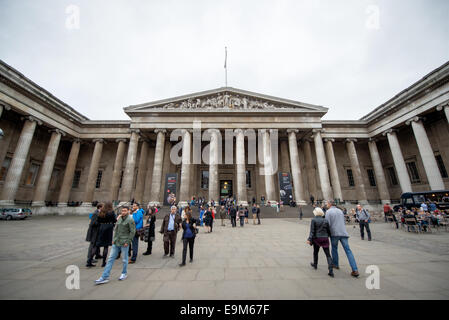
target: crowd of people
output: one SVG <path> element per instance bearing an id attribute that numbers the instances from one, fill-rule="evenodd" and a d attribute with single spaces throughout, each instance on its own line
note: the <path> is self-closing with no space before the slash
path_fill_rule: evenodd
<path id="1" fill-rule="evenodd" d="M 399 229 L 399 222 L 403 228 L 410 232 L 412 228 L 417 227 L 419 231 L 429 231 L 431 227 L 439 227 L 447 220 L 449 212 L 438 209 L 435 203 L 431 201 L 423 201 L 419 207 L 411 207 L 409 210 L 407 207 L 397 206 L 393 209 L 388 202 L 385 204 L 383 209 L 386 223 L 388 220 L 392 220 L 395 224 L 397 229 Z M 412 220 L 412 224 L 408 222 Z"/>
<path id="2" fill-rule="evenodd" d="M 101 284 L 109 281 L 110 273 L 115 260 L 122 259 L 123 267 L 119 280 L 127 279 L 127 269 L 128 265 L 136 262 L 138 255 L 139 241 L 147 242 L 147 247 L 143 255 L 151 255 L 155 234 L 156 213 L 160 210 L 156 207 L 148 206 L 146 210 L 142 209 L 139 203 L 132 201 L 132 205 L 121 207 L 117 216 L 111 202 L 97 204 L 95 212 L 91 214 L 86 239 L 89 243 L 86 267 L 95 267 L 98 259 L 102 259 L 103 272 L 100 278 L 96 280 L 96 284 Z M 194 243 L 196 235 L 199 231 L 199 227 L 204 227 L 206 233 L 212 233 L 213 225 L 217 215 L 221 220 L 221 226 L 226 226 L 225 221 L 230 219 L 232 227 L 236 227 L 238 218 L 241 227 L 248 223 L 249 213 L 248 206 L 238 206 L 233 198 L 222 199 L 219 205 L 213 201 L 206 203 L 202 197 L 184 207 L 174 205 L 170 206 L 170 213 L 163 216 L 160 231 L 163 237 L 164 254 L 163 258 L 174 257 L 178 231 L 183 230 L 181 238 L 183 245 L 181 267 L 186 266 L 187 248 L 189 251 L 190 263 L 193 262 Z M 260 224 L 260 206 L 254 202 L 251 208 L 253 216 L 253 224 Z M 192 210 L 194 206 L 198 207 L 198 219 L 193 217 Z M 108 248 L 112 246 L 111 252 L 108 258 Z"/>
<path id="3" fill-rule="evenodd" d="M 147 242 L 147 247 L 143 255 L 151 255 L 155 234 L 156 213 L 160 210 L 156 207 L 148 206 L 146 210 L 142 209 L 139 203 L 134 202 L 131 207 L 124 206 L 120 208 L 120 212 L 116 215 L 111 202 L 97 204 L 96 210 L 91 216 L 86 239 L 89 243 L 86 267 L 95 267 L 98 259 L 102 259 L 103 273 L 95 284 L 101 284 L 109 281 L 110 272 L 115 261 L 122 256 L 123 268 L 119 280 L 127 279 L 127 265 L 136 262 L 138 255 L 139 241 Z M 193 198 L 187 206 L 183 207 L 173 204 L 170 208 L 170 212 L 163 217 L 160 230 L 163 237 L 164 258 L 174 257 L 178 231 L 182 230 L 181 240 L 183 244 L 181 267 L 186 266 L 187 248 L 189 252 L 189 263 L 193 262 L 194 245 L 196 236 L 200 227 L 204 228 L 205 233 L 212 233 L 214 220 L 219 217 L 221 221 L 221 226 L 226 226 L 226 221 L 230 220 L 231 226 L 236 228 L 238 219 L 241 227 L 249 223 L 249 211 L 251 210 L 254 225 L 260 225 L 260 206 L 254 199 L 249 206 L 236 205 L 236 200 L 232 197 L 221 199 L 218 204 L 213 200 L 208 203 L 202 198 Z M 351 268 L 351 276 L 359 277 L 356 261 L 349 246 L 349 235 L 346 229 L 346 224 L 352 215 L 359 225 L 361 239 L 365 240 L 365 230 L 369 241 L 373 240 L 370 228 L 371 216 L 368 210 L 359 204 L 348 213 L 346 208 L 339 208 L 334 200 L 325 201 L 322 206 L 317 206 L 311 198 L 314 209 L 307 243 L 313 247 L 313 257 L 312 268 L 317 269 L 319 248 L 322 248 L 326 256 L 329 276 L 334 277 L 334 270 L 339 268 L 338 243 L 342 244 Z M 405 219 L 414 218 L 419 228 L 425 229 L 431 224 L 439 224 L 447 215 L 443 212 L 439 211 L 433 203 L 423 203 L 420 208 L 397 208 L 401 223 L 407 226 Z M 389 204 L 384 204 L 385 222 L 390 216 L 398 227 L 399 222 L 393 210 Z M 197 207 L 198 219 L 194 218 L 192 210 Z M 112 249 L 108 258 L 108 252 L 111 245 Z M 300 220 L 302 217 L 302 212 L 300 207 Z"/>

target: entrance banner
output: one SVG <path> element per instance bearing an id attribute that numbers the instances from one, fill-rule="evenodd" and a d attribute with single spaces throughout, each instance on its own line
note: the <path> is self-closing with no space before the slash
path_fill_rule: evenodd
<path id="1" fill-rule="evenodd" d="M 280 200 L 284 203 L 282 204 L 287 205 L 290 201 L 290 196 L 292 196 L 292 186 L 290 173 L 282 172 L 278 172 L 279 178 L 279 183 L 280 189 L 279 187 L 280 193 Z"/>
<path id="2" fill-rule="evenodd" d="M 165 182 L 164 201 L 164 205 L 173 205 L 175 201 L 175 199 L 177 195 L 177 173 L 166 173 Z"/>

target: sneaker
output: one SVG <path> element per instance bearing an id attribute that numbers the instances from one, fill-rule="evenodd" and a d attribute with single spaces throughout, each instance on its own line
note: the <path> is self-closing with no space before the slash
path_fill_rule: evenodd
<path id="1" fill-rule="evenodd" d="M 120 280 L 121 281 L 126 279 L 127 278 L 127 274 L 124 274 L 122 273 L 118 280 Z"/>
<path id="2" fill-rule="evenodd" d="M 97 285 L 109 282 L 109 279 L 105 279 L 102 277 L 101 277 L 95 281 L 95 285 L 96 283 Z"/>

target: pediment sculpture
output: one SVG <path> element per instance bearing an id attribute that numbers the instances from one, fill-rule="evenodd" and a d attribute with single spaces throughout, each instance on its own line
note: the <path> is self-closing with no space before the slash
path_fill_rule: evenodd
<path id="1" fill-rule="evenodd" d="M 218 93 L 218 94 L 206 97 L 198 98 L 191 98 L 178 102 L 172 102 L 162 106 L 163 109 L 182 109 L 186 110 L 191 109 L 204 109 L 208 110 L 217 109 L 237 109 L 248 110 L 261 109 L 265 110 L 281 108 L 289 108 L 288 106 L 275 104 L 265 101 L 227 93 L 223 94 Z"/>

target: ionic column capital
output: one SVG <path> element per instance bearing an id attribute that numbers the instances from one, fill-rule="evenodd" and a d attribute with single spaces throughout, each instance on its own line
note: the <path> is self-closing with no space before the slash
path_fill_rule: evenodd
<path id="1" fill-rule="evenodd" d="M 141 130 L 140 132 L 140 129 L 134 128 L 130 129 L 129 130 L 130 133 L 135 133 L 140 134 Z"/>
<path id="2" fill-rule="evenodd" d="M 386 130 L 382 133 L 383 136 L 387 136 L 387 134 L 397 134 L 395 133 L 399 130 L 391 128 Z"/>
<path id="3" fill-rule="evenodd" d="M 11 108 L 8 104 L 2 103 L 0 103 L 0 107 L 2 107 L 6 110 L 11 110 Z"/>
<path id="4" fill-rule="evenodd" d="M 244 134 L 244 130 L 242 129 L 234 129 L 234 133 L 237 134 Z"/>
<path id="5" fill-rule="evenodd" d="M 288 129 L 285 131 L 289 134 L 292 133 L 296 133 L 295 134 L 299 132 L 299 130 L 297 129 Z"/>
<path id="6" fill-rule="evenodd" d="M 422 117 L 416 116 L 406 121 L 406 125 L 411 125 L 412 122 L 419 122 L 423 120 L 426 120 Z"/>
<path id="7" fill-rule="evenodd" d="M 97 142 L 102 144 L 106 144 L 106 141 L 102 138 L 94 138 L 96 139 L 92 139 L 93 144 L 94 143 L 98 143 Z"/>
<path id="8" fill-rule="evenodd" d="M 165 129 L 155 129 L 154 131 L 156 134 L 161 133 L 165 134 L 166 132 L 167 134 L 167 130 Z"/>
<path id="9" fill-rule="evenodd" d="M 324 142 L 330 142 L 334 143 L 335 141 L 335 139 L 333 138 L 324 138 Z"/>
<path id="10" fill-rule="evenodd" d="M 351 142 L 356 143 L 357 141 L 357 139 L 355 138 L 346 138 L 345 141 L 346 143 L 350 143 Z"/>
<path id="11" fill-rule="evenodd" d="M 443 104 L 436 107 L 437 112 L 438 111 L 443 111 L 441 110 L 449 108 L 449 103 L 445 103 L 447 104 Z"/>
<path id="12" fill-rule="evenodd" d="M 129 139 L 123 138 L 119 138 L 114 141 L 117 143 L 122 142 L 126 143 L 128 140 Z"/>
<path id="13" fill-rule="evenodd" d="M 33 116 L 29 115 L 30 116 L 21 117 L 21 120 L 26 120 L 30 121 L 35 122 L 39 125 L 42 125 L 43 124 L 42 121 Z"/>
<path id="14" fill-rule="evenodd" d="M 66 136 L 66 133 L 63 131 L 59 129 L 52 129 L 48 130 L 49 133 L 53 133 L 54 132 L 60 134 L 62 136 Z"/>
<path id="15" fill-rule="evenodd" d="M 374 143 L 380 140 L 378 138 L 370 137 L 369 139 L 368 137 L 368 142 L 374 142 Z"/>
<path id="16" fill-rule="evenodd" d="M 80 143 L 81 145 L 82 140 L 79 138 L 75 138 L 77 137 L 71 139 L 72 144 L 73 143 Z"/>

